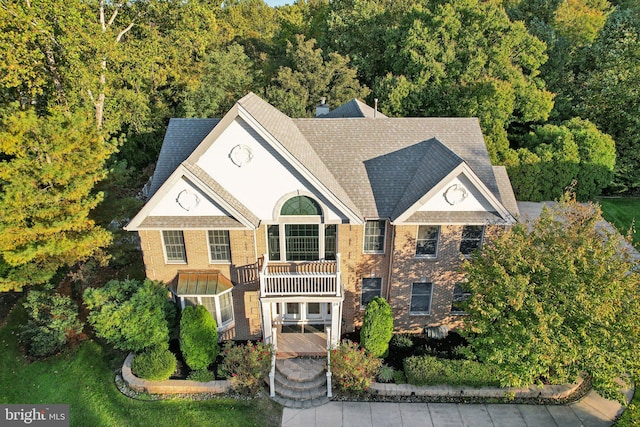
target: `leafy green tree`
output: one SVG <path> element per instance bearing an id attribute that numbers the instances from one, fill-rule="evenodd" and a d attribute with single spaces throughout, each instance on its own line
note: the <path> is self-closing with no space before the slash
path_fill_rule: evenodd
<path id="1" fill-rule="evenodd" d="M 391 112 L 383 101 L 381 108 L 385 114 L 412 116 L 479 116 L 491 158 L 495 162 L 499 162 L 509 147 L 506 130 L 512 125 L 546 121 L 553 105 L 552 94 L 544 89 L 544 83 L 539 77 L 539 68 L 546 59 L 544 43 L 529 34 L 522 23 L 510 21 L 504 9 L 492 2 L 481 2 L 477 0 L 462 0 L 430 3 L 416 6 L 406 13 L 397 27 L 389 30 L 386 37 L 385 63 L 390 65 L 389 73 L 378 80 L 374 90 L 378 98 L 395 100 Z"/>
<path id="2" fill-rule="evenodd" d="M 195 87 L 187 92 L 182 107 L 187 117 L 220 117 L 232 107 L 236 101 L 250 91 L 256 90 L 256 82 L 257 78 L 253 63 L 245 53 L 243 47 L 237 44 L 232 44 L 226 48 L 212 52 L 209 56 L 200 83 Z"/>
<path id="3" fill-rule="evenodd" d="M 111 234 L 95 225 L 88 214 L 102 199 L 102 194 L 92 192 L 94 185 L 105 176 L 104 164 L 114 149 L 113 143 L 104 140 L 96 130 L 95 123 L 90 115 L 80 113 L 72 114 L 56 109 L 50 111 L 49 115 L 38 117 L 33 109 L 21 111 L 12 111 L 0 117 L 0 211 L 0 253 L 5 263 L 9 266 L 8 270 L 0 279 L 0 291 L 19 290 L 25 285 L 47 282 L 60 267 L 73 265 L 78 261 L 89 258 L 111 242 Z"/>
<path id="4" fill-rule="evenodd" d="M 603 131 L 612 136 L 616 143 L 617 159 L 614 182 L 614 186 L 617 191 L 637 191 L 640 187 L 640 148 L 637 137 L 640 132 L 640 116 L 638 112 L 640 105 L 640 12 L 629 9 L 617 9 L 610 16 L 600 35 L 587 52 L 584 62 L 584 71 L 578 76 L 579 84 L 576 94 L 575 109 L 583 117 L 588 118 Z"/>
<path id="5" fill-rule="evenodd" d="M 356 74 L 356 70 L 350 67 L 349 58 L 331 52 L 326 60 L 320 49 L 315 48 L 316 40 L 304 40 L 304 36 L 298 35 L 294 43 L 288 43 L 286 65 L 279 68 L 273 84 L 266 89 L 266 97 L 272 104 L 291 117 L 306 117 L 313 116 L 316 105 L 322 97 L 327 97 L 329 103 L 338 106 L 353 98 L 364 98 L 369 92 L 368 88 L 360 86 Z"/>
<path id="6" fill-rule="evenodd" d="M 468 305 L 464 333 L 477 357 L 482 361 L 498 365 L 505 375 L 501 380 L 502 386 L 524 386 L 543 380 L 559 383 L 571 381 L 583 373 L 590 375 L 595 389 L 606 397 L 621 397 L 618 380 L 637 370 L 640 339 L 637 320 L 640 313 L 640 272 L 637 261 L 632 258 L 622 237 L 610 228 L 604 227 L 599 207 L 593 204 L 579 204 L 566 195 L 556 206 L 544 210 L 539 218 L 530 224 L 518 224 L 493 240 L 463 265 L 472 296 Z"/>
<path id="7" fill-rule="evenodd" d="M 208 366 L 214 362 L 219 352 L 217 325 L 215 320 L 207 309 L 200 304 L 195 307 L 186 307 L 182 312 L 180 323 L 180 347 L 186 363 L 193 370 L 206 370 Z"/>
<path id="8" fill-rule="evenodd" d="M 366 306 L 362 327 L 360 333 L 360 341 L 363 348 L 376 357 L 386 357 L 389 347 L 389 343 L 393 335 L 393 315 L 391 307 L 385 299 L 380 297 L 376 297 Z"/>
<path id="9" fill-rule="evenodd" d="M 510 151 L 505 157 L 505 164 L 508 169 L 515 192 L 519 200 L 541 201 L 559 199 L 566 188 L 571 187 L 579 200 L 589 200 L 599 195 L 611 183 L 615 162 L 615 143 L 611 137 L 599 131 L 591 121 L 575 118 L 560 125 L 549 124 L 535 128 L 524 140 L 525 148 Z"/>
<path id="10" fill-rule="evenodd" d="M 167 299 L 167 291 L 164 285 L 147 279 L 141 282 L 135 280 L 109 281 L 103 288 L 89 288 L 84 293 L 84 301 L 90 312 L 88 320 L 93 327 L 97 336 L 104 339 L 118 349 L 125 351 L 139 352 L 154 347 L 161 347 L 168 348 L 169 334 L 169 325 L 175 317 L 175 306 Z"/>

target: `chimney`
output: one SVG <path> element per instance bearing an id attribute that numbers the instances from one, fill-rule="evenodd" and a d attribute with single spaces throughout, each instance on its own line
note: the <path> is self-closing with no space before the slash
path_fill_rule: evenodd
<path id="1" fill-rule="evenodd" d="M 330 108 L 328 104 L 326 104 L 326 97 L 322 97 L 319 104 L 316 107 L 316 112 L 315 117 L 320 117 L 329 113 L 330 112 Z"/>

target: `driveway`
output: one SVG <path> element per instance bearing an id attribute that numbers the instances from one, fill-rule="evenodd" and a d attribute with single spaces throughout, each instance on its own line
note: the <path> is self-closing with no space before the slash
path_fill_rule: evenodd
<path id="1" fill-rule="evenodd" d="M 298 409 L 284 408 L 281 427 L 452 427 L 456 426 L 483 427 L 517 427 L 521 426 L 532 427 L 610 427 L 623 409 L 619 403 L 607 400 L 592 391 L 581 400 L 567 405 L 486 404 L 422 403 L 339 402 L 331 402 L 319 407 L 307 409 Z M 627 391 L 628 400 L 632 395 L 632 391 Z"/>

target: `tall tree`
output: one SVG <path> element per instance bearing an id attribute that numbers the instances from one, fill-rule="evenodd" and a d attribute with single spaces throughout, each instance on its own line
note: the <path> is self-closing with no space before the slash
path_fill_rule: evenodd
<path id="1" fill-rule="evenodd" d="M 475 0 L 428 2 L 415 7 L 403 17 L 400 25 L 387 34 L 385 60 L 391 66 L 389 74 L 380 78 L 373 91 L 381 100 L 381 110 L 391 115 L 422 116 L 479 116 L 493 162 L 499 162 L 508 148 L 507 130 L 510 125 L 545 121 L 553 105 L 552 94 L 544 89 L 544 83 L 539 77 L 539 68 L 546 58 L 544 43 L 529 34 L 522 23 L 510 21 L 503 9 L 494 3 Z"/>
<path id="2" fill-rule="evenodd" d="M 578 76 L 579 84 L 576 96 L 576 111 L 583 117 L 589 118 L 601 129 L 613 137 L 616 142 L 617 156 L 615 183 L 616 191 L 640 192 L 640 145 L 637 138 L 640 133 L 640 61 L 640 10 L 624 9 L 617 9 L 609 18 L 599 37 L 588 51 L 585 59 L 583 72 Z"/>
<path id="3" fill-rule="evenodd" d="M 364 98 L 369 93 L 369 89 L 360 85 L 356 75 L 356 70 L 350 67 L 350 59 L 335 53 L 330 53 L 325 60 L 321 49 L 315 48 L 316 43 L 315 39 L 305 40 L 303 35 L 298 35 L 294 43 L 288 43 L 286 65 L 280 67 L 272 85 L 266 89 L 266 97 L 275 106 L 292 117 L 308 117 L 313 115 L 315 106 L 322 97 L 327 97 L 329 102 L 335 105 L 339 105 L 353 98 Z"/>
<path id="4" fill-rule="evenodd" d="M 472 296 L 468 303 L 465 333 L 475 353 L 482 361 L 497 364 L 506 375 L 500 381 L 506 386 L 523 386 L 542 380 L 560 383 L 573 380 L 584 372 L 592 377 L 594 388 L 604 396 L 621 398 L 619 379 L 637 371 L 640 336 L 637 319 L 640 314 L 640 272 L 622 237 L 614 231 L 603 226 L 599 206 L 592 204 L 578 204 L 566 196 L 558 205 L 544 211 L 530 226 L 519 224 L 495 239 L 463 265 Z"/>
<path id="5" fill-rule="evenodd" d="M 8 267 L 0 281 L 0 291 L 19 290 L 25 285 L 47 282 L 61 266 L 70 266 L 95 254 L 99 249 L 108 245 L 111 239 L 110 232 L 95 226 L 88 213 L 102 200 L 102 194 L 92 194 L 93 186 L 106 175 L 104 163 L 114 150 L 113 144 L 103 138 L 96 128 L 94 119 L 81 111 L 73 114 L 57 107 L 44 116 L 38 117 L 33 109 L 3 115 L 0 122 L 0 255 Z"/>

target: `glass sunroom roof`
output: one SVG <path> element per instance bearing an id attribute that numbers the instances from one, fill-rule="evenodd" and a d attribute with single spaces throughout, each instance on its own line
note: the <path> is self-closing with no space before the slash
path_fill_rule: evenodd
<path id="1" fill-rule="evenodd" d="M 183 271 L 178 273 L 178 280 L 175 292 L 177 296 L 194 295 L 217 295 L 234 287 L 232 282 L 218 270 L 208 270 L 206 271 Z"/>

